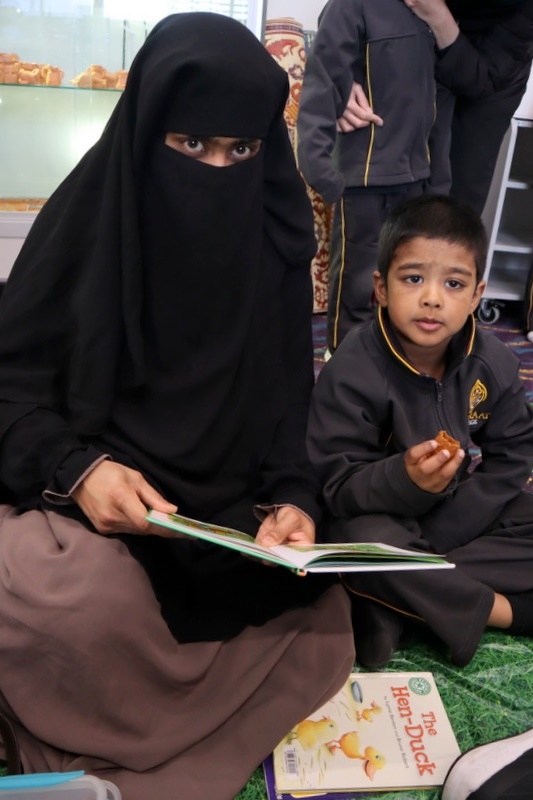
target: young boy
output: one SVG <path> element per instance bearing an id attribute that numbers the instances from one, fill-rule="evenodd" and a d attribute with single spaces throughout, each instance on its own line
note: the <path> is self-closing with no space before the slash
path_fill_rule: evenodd
<path id="1" fill-rule="evenodd" d="M 524 393 L 515 356 L 493 335 L 476 329 L 473 315 L 484 288 L 482 278 L 487 246 L 483 225 L 475 212 L 450 198 L 428 194 L 396 207 L 381 231 L 374 285 L 379 306 L 375 320 L 352 331 L 320 374 L 313 397 L 308 432 L 308 449 L 321 478 L 329 514 L 324 533 L 329 541 L 379 541 L 446 554 L 457 568 L 440 572 L 378 573 L 344 575 L 344 582 L 354 601 L 353 613 L 358 661 L 368 667 L 384 667 L 397 648 L 405 615 L 426 623 L 448 647 L 452 661 L 461 667 L 471 660 L 487 624 L 518 634 L 533 635 L 533 497 L 521 491 L 533 464 L 533 413 Z M 439 449 L 435 437 L 442 428 L 461 444 L 457 452 Z M 481 449 L 482 462 L 470 470 L 469 440 Z"/>

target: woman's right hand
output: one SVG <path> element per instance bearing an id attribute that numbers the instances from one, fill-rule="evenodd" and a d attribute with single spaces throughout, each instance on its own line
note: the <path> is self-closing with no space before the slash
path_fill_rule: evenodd
<path id="1" fill-rule="evenodd" d="M 83 480 L 72 493 L 72 497 L 100 534 L 126 533 L 144 535 L 153 534 L 175 538 L 175 533 L 162 527 L 148 523 L 145 518 L 149 507 L 165 513 L 173 513 L 177 511 L 177 506 L 166 501 L 144 478 L 140 472 L 110 460 L 104 460 L 99 463 Z"/>

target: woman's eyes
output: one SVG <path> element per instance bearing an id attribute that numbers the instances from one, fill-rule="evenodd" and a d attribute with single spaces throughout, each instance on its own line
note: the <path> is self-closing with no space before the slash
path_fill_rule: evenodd
<path id="1" fill-rule="evenodd" d="M 233 148 L 232 152 L 237 159 L 244 159 L 249 158 L 253 156 L 259 151 L 261 144 L 260 140 L 250 140 L 252 141 L 239 143 Z"/>
<path id="2" fill-rule="evenodd" d="M 252 153 L 250 145 L 240 144 L 233 148 L 232 154 L 238 158 L 245 158 L 247 157 Z"/>
<path id="3" fill-rule="evenodd" d="M 192 139 L 182 139 L 180 142 L 185 149 L 189 152 L 194 155 L 202 155 L 205 151 L 205 144 L 199 139 L 190 138 Z"/>
<path id="4" fill-rule="evenodd" d="M 257 139 L 221 137 L 206 137 L 168 132 L 165 137 L 165 143 L 174 149 L 181 152 L 189 157 L 218 166 L 227 166 L 242 161 L 248 160 L 257 154 L 261 147 L 261 140 Z"/>

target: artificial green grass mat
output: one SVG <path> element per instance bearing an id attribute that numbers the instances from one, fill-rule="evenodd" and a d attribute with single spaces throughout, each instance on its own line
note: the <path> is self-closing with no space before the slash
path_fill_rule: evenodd
<path id="1" fill-rule="evenodd" d="M 523 732 L 533 726 L 533 640 L 521 637 L 513 637 L 494 631 L 487 631 L 474 658 L 466 668 L 455 668 L 438 649 L 433 641 L 418 640 L 396 654 L 386 671 L 428 671 L 433 673 L 462 753 L 479 744 Z M 439 800 L 440 788 L 366 794 L 368 800 Z M 267 796 L 262 771 L 259 767 L 235 800 L 266 800 Z"/>

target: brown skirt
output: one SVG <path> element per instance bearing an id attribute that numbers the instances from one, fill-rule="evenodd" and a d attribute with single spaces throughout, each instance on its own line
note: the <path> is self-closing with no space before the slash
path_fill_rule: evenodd
<path id="1" fill-rule="evenodd" d="M 289 609 L 259 626 L 249 626 L 229 641 L 178 643 L 164 621 L 146 573 L 121 541 L 88 532 L 82 525 L 52 512 L 30 511 L 19 516 L 9 506 L 0 506 L 0 710 L 10 716 L 19 738 L 25 772 L 82 770 L 117 783 L 125 800 L 229 800 L 237 794 L 257 766 L 292 727 L 328 699 L 346 680 L 354 658 L 348 598 L 339 584 L 329 587 L 309 606 Z"/>

